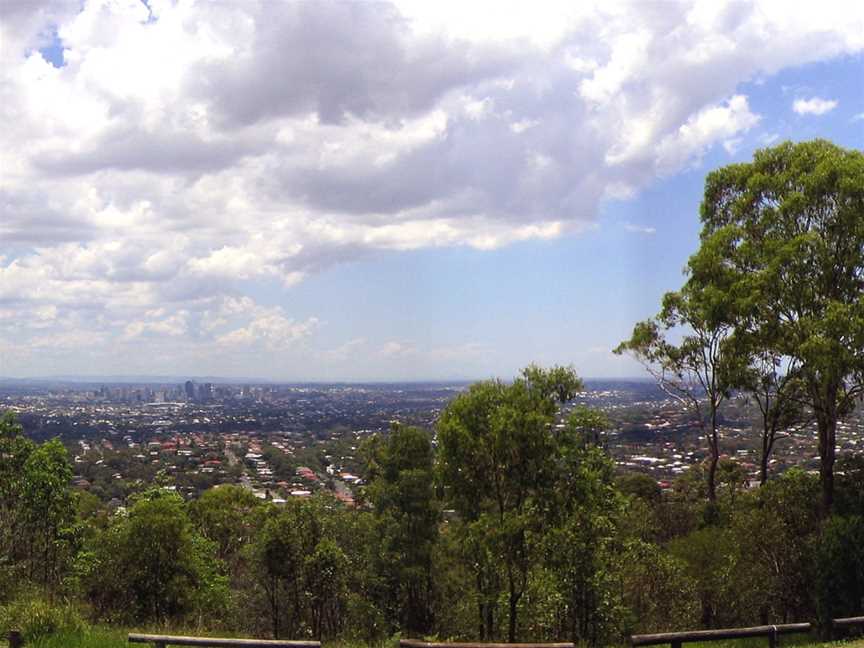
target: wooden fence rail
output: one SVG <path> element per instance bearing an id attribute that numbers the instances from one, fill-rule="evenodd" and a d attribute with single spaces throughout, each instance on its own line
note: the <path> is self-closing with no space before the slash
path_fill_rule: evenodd
<path id="1" fill-rule="evenodd" d="M 847 628 L 851 627 L 860 626 L 864 627 L 864 616 L 860 616 L 858 617 L 854 617 L 842 618 L 834 619 L 832 623 L 834 628 Z"/>
<path id="2" fill-rule="evenodd" d="M 141 634 L 129 633 L 128 638 L 128 643 L 141 643 L 152 644 L 157 648 L 167 648 L 167 646 L 195 646 L 207 648 L 320 648 L 321 644 L 317 641 L 296 641 L 220 638 Z"/>
<path id="3" fill-rule="evenodd" d="M 797 623 L 795 624 L 769 625 L 743 628 L 708 630 L 637 635 L 631 636 L 630 641 L 631 646 L 644 646 L 668 644 L 675 648 L 680 648 L 684 643 L 725 640 L 758 637 L 766 637 L 771 648 L 775 648 L 778 635 L 808 633 L 812 630 L 810 623 Z"/>
<path id="4" fill-rule="evenodd" d="M 779 635 L 810 633 L 814 629 L 812 623 L 795 623 L 791 624 L 768 625 L 743 628 L 737 628 L 638 635 L 631 635 L 630 640 L 630 646 L 646 646 L 668 644 L 673 648 L 680 648 L 685 643 L 714 641 L 758 637 L 764 637 L 768 640 L 769 648 L 776 648 Z M 833 628 L 849 628 L 857 626 L 864 626 L 864 616 L 835 619 L 831 622 Z"/>

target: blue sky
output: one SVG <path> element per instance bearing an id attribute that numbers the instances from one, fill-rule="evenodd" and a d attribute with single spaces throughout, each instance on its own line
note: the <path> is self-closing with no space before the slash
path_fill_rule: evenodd
<path id="1" fill-rule="evenodd" d="M 683 267 L 698 242 L 698 210 L 705 174 L 720 165 L 748 160 L 757 147 L 822 136 L 848 148 L 864 148 L 864 8 L 842 2 L 819 8 L 792 4 L 649 3 L 584 6 L 541 4 L 528 15 L 517 2 L 489 17 L 481 5 L 282 3 L 211 3 L 123 0 L 4 4 L 2 65 L 3 117 L 19 126 L 0 135 L 0 375 L 120 374 L 257 376 L 285 380 L 413 380 L 510 376 L 530 362 L 571 364 L 585 377 L 641 376 L 639 365 L 609 353 L 638 320 L 654 314 L 662 294 L 681 285 Z"/>

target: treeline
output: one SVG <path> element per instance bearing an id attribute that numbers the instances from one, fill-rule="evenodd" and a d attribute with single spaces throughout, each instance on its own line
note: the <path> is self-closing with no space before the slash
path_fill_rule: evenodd
<path id="1" fill-rule="evenodd" d="M 87 493 L 68 488 L 71 468 L 63 446 L 54 440 L 38 446 L 25 438 L 10 416 L 0 426 L 0 532 L 0 625 L 26 625 L 34 596 L 93 622 L 130 626 L 154 625 L 260 636 L 334 638 L 373 642 L 396 634 L 454 639 L 569 640 L 593 646 L 620 640 L 628 633 L 829 618 L 862 613 L 864 592 L 864 458 L 849 459 L 838 473 L 834 516 L 821 515 L 818 478 L 795 469 L 751 491 L 736 464 L 721 462 L 715 502 L 708 501 L 704 466 L 694 468 L 665 493 L 645 474 L 617 475 L 601 444 L 608 423 L 602 413 L 579 407 L 561 424 L 555 416 L 581 385 L 571 370 L 529 368 L 513 383 L 490 381 L 475 384 L 443 412 L 434 435 L 413 427 L 395 427 L 389 434 L 372 437 L 362 448 L 368 483 L 356 509 L 347 509 L 327 494 L 275 505 L 238 486 L 220 486 L 187 503 L 169 489 L 152 489 L 131 497 L 126 508 L 111 512 Z"/>

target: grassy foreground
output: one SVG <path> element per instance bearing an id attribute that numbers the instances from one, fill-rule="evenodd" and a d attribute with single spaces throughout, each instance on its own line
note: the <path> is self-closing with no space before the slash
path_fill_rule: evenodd
<path id="1" fill-rule="evenodd" d="M 96 627 L 75 633 L 60 633 L 28 643 L 24 648 L 119 648 L 127 646 L 127 633 L 123 630 Z M 686 644 L 687 648 L 767 648 L 767 641 L 741 640 L 739 641 L 707 642 Z M 828 643 L 797 643 L 794 648 L 864 648 L 864 637 L 855 640 L 839 641 Z M 336 642 L 338 643 L 330 644 L 331 648 L 364 648 L 361 644 Z M 0 648 L 7 648 L 6 642 L 0 642 Z M 781 648 L 784 642 L 780 642 Z"/>
<path id="2" fill-rule="evenodd" d="M 87 629 L 81 632 L 62 632 L 30 642 L 25 643 L 25 648 L 116 648 L 127 645 L 127 632 L 119 630 L 95 627 Z M 0 646 L 6 648 L 7 644 L 3 642 Z"/>

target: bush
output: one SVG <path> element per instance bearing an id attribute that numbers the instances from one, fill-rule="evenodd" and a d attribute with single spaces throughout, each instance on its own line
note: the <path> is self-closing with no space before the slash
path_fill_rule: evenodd
<path id="1" fill-rule="evenodd" d="M 69 603 L 53 604 L 41 599 L 28 597 L 15 600 L 8 605 L 0 607 L 0 636 L 6 636 L 11 629 L 20 630 L 25 641 L 32 641 L 59 633 L 77 633 L 83 631 L 85 623 L 77 609 Z"/>
<path id="2" fill-rule="evenodd" d="M 864 517 L 858 516 L 842 517 L 834 516 L 826 522 L 816 549 L 816 581 L 815 585 L 819 623 L 824 634 L 829 631 L 831 618 L 851 616 L 858 614 L 864 604 Z"/>

